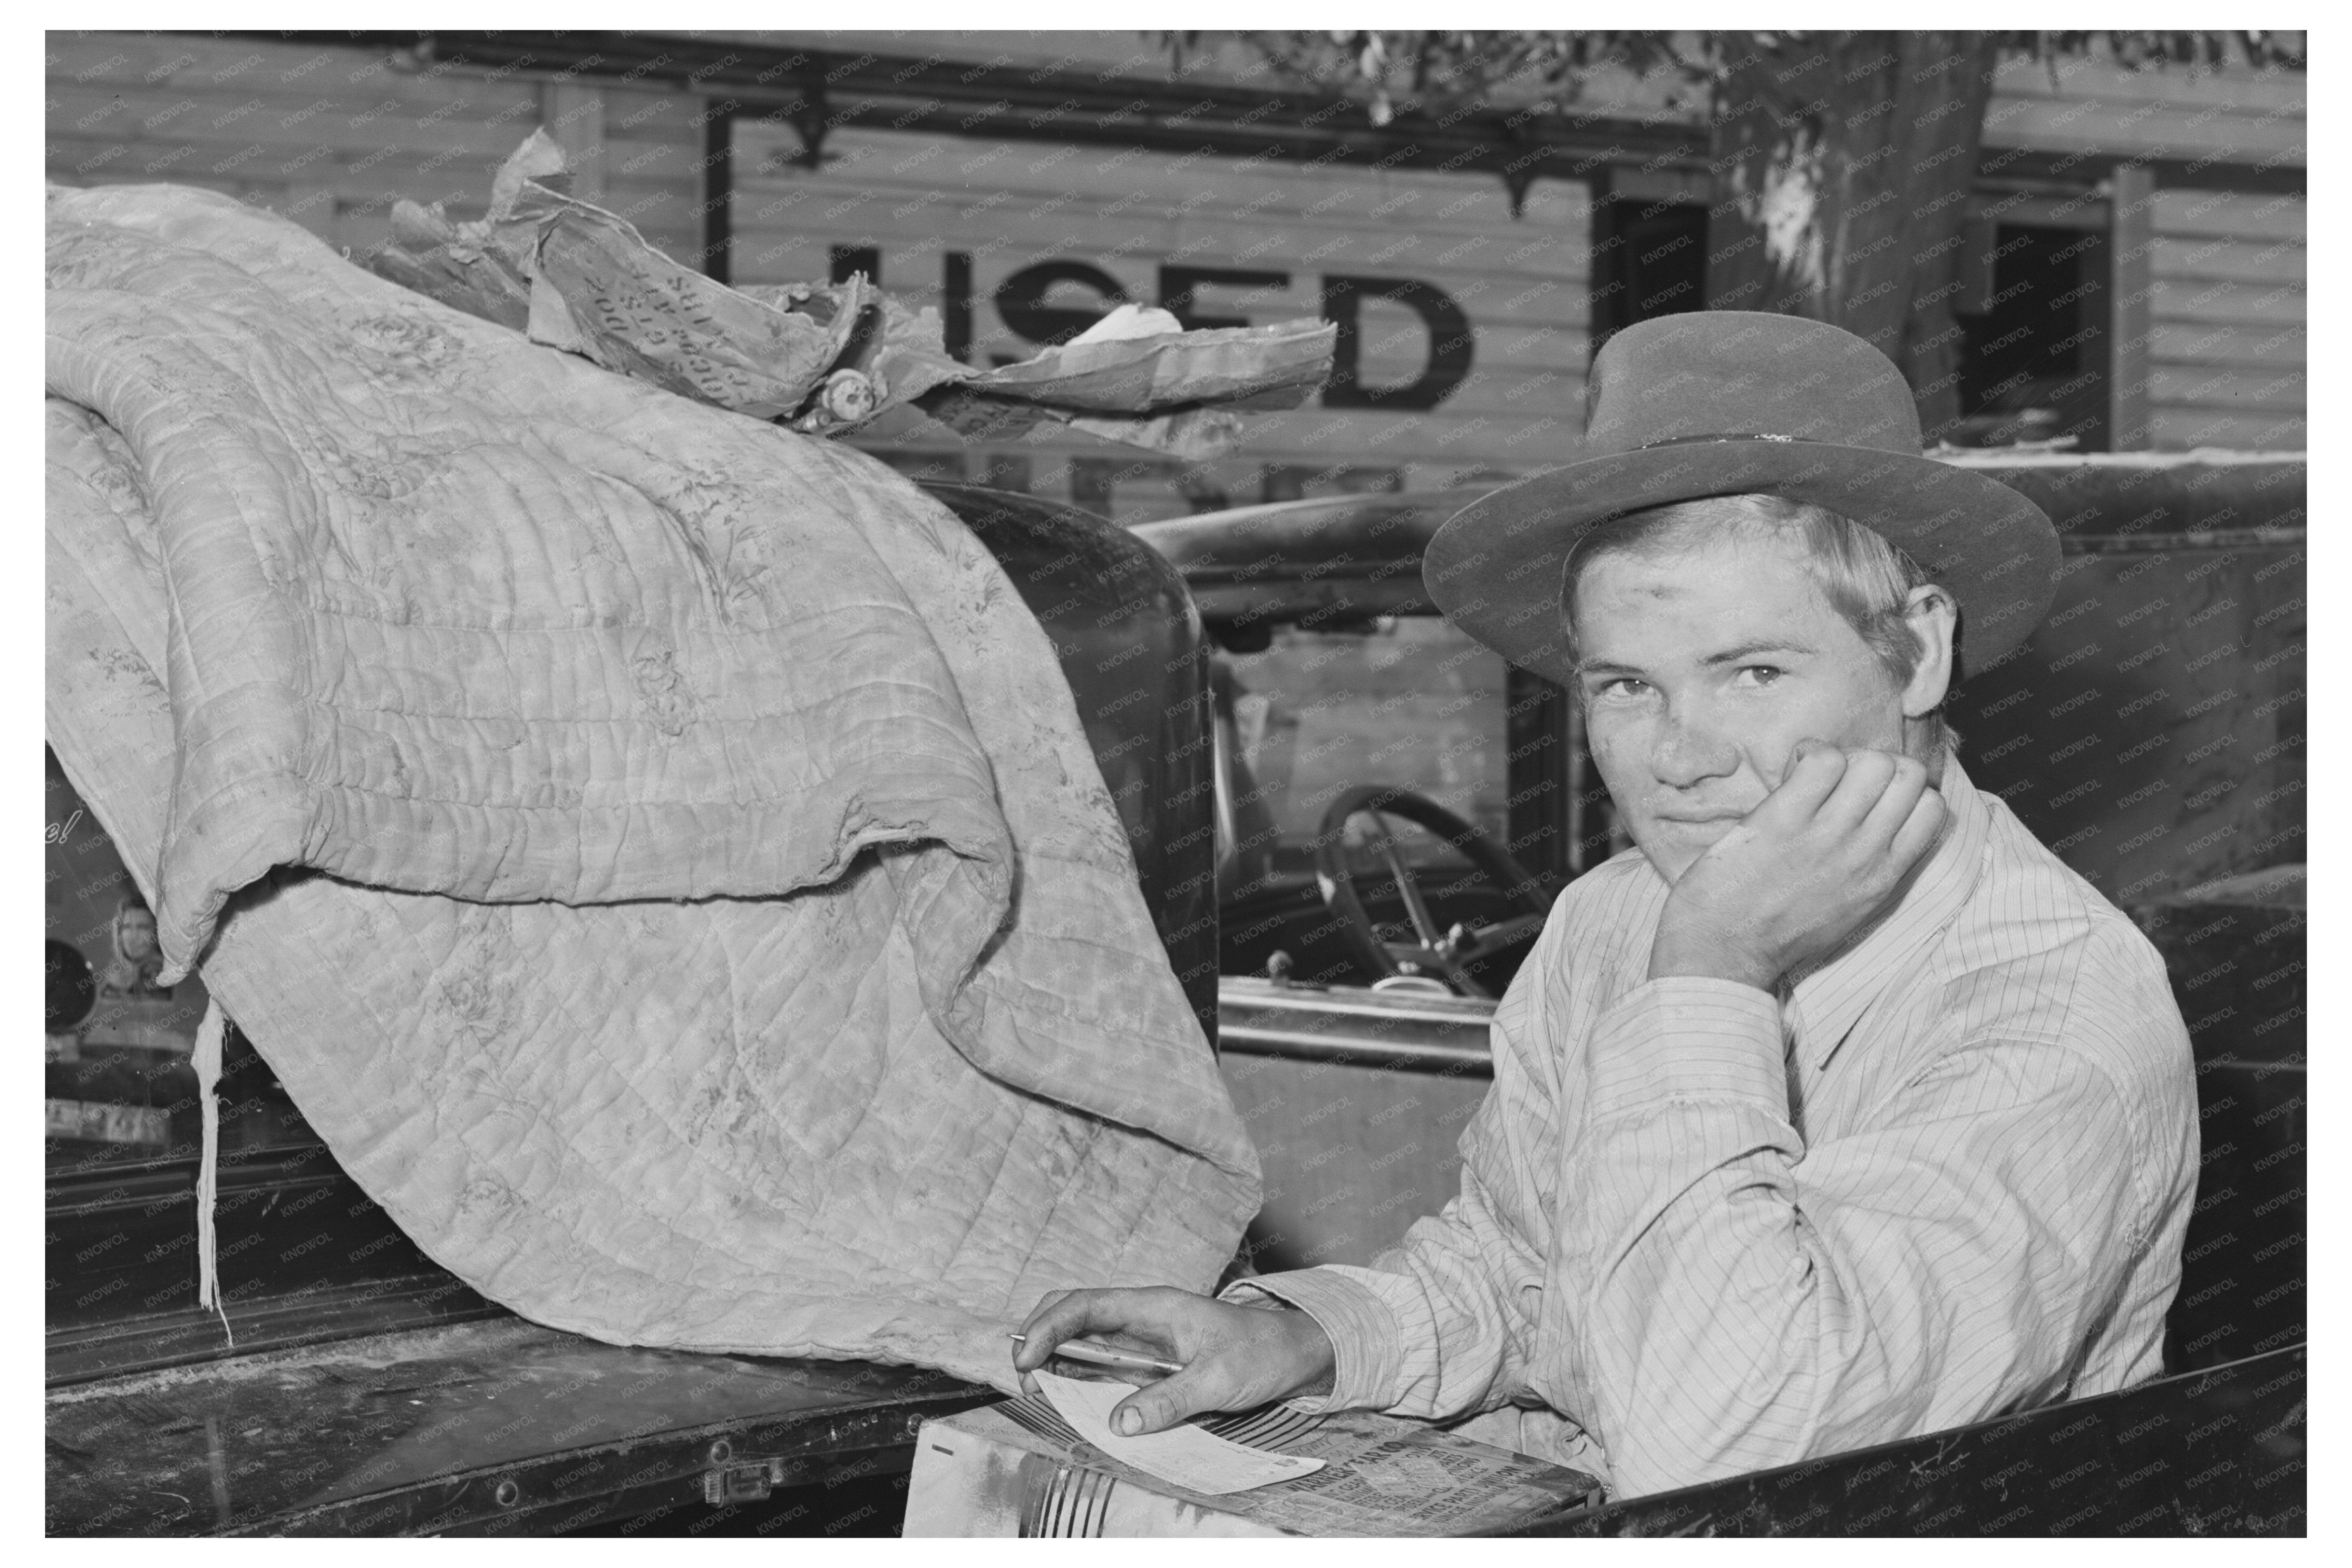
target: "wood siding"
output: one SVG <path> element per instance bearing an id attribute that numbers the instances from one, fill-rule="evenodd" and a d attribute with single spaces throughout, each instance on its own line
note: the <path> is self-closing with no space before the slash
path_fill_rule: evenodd
<path id="1" fill-rule="evenodd" d="M 1986 119 L 1984 140 L 1988 149 L 2018 148 L 2048 153 L 2221 160 L 2305 165 L 2305 78 L 2302 72 L 2254 69 L 2237 60 L 2220 71 L 2194 71 L 2176 67 L 2131 70 L 2099 54 L 2049 62 L 2012 59 L 2001 64 Z"/>
<path id="2" fill-rule="evenodd" d="M 2290 450 L 2307 447 L 2305 198 L 2296 196 L 2162 189 L 2155 193 L 2149 306 L 2148 395 L 2154 447 L 2206 447 Z"/>
<path id="3" fill-rule="evenodd" d="M 658 89 L 603 82 L 588 92 L 575 83 L 451 68 L 396 69 L 382 52 L 176 37 L 47 34 L 45 163 L 48 179 L 77 185 L 169 182 L 213 189 L 283 215 L 356 257 L 383 242 L 394 200 L 442 201 L 455 220 L 480 216 L 495 167 L 539 124 L 593 160 L 593 144 L 571 134 L 587 113 L 602 120 L 602 202 L 628 216 L 655 244 L 688 254 L 699 247 L 697 101 Z"/>

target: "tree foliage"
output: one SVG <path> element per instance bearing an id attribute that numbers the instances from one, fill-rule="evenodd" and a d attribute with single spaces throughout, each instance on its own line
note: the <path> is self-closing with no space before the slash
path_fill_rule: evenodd
<path id="1" fill-rule="evenodd" d="M 1834 36 L 1820 31 L 1243 31 L 1234 37 L 1284 79 L 1358 99 L 1377 125 L 1415 110 L 1436 117 L 1486 106 L 1569 110 L 1594 74 L 1604 70 L 1663 78 L 1675 98 L 1717 89 L 1751 58 L 1799 51 Z M 2300 31 L 2008 31 L 1981 34 L 1997 54 L 2048 61 L 2103 53 L 2129 68 L 2219 69 L 2236 59 L 2257 68 L 2305 68 L 2306 39 Z M 1200 47 L 1203 34 L 1163 33 L 1162 39 L 1179 66 Z"/>

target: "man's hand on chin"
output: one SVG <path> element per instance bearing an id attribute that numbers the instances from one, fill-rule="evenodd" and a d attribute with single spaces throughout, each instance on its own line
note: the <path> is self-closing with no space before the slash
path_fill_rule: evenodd
<path id="1" fill-rule="evenodd" d="M 1907 756 L 1808 741 L 1800 742 L 1780 786 L 1688 867 L 1675 883 L 1654 941 L 1648 978 L 1684 975 L 1722 978 L 1771 992 L 1786 973 L 1834 949 L 1880 909 L 1935 844 L 1947 812 L 1924 764 Z"/>

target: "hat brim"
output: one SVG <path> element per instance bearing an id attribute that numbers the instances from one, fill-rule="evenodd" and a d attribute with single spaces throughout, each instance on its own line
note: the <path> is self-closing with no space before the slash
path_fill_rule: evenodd
<path id="1" fill-rule="evenodd" d="M 1593 526 L 1628 512 L 1708 496 L 1759 492 L 1820 505 L 1869 527 L 1905 551 L 1956 599 L 1960 614 L 1960 657 L 1965 673 L 1989 668 L 2022 645 L 2053 602 L 2062 552 L 2047 514 L 2025 496 L 1987 475 L 1921 457 L 1830 443 L 1737 439 L 1681 444 L 1601 456 L 1531 477 L 1487 494 L 1448 520 L 1434 535 L 1423 559 L 1423 580 L 1433 601 L 1454 624 L 1510 661 L 1565 685 L 1573 679 L 1559 608 L 1570 551 Z"/>

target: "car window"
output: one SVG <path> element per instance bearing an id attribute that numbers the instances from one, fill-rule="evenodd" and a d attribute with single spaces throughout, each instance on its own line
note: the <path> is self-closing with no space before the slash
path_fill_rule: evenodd
<path id="1" fill-rule="evenodd" d="M 47 755 L 45 1149 L 52 1174 L 117 1163 L 196 1156 L 203 1125 L 192 1047 L 209 999 L 200 977 L 159 986 L 154 917 L 113 846 L 51 752 Z M 231 1026 L 224 1040 L 219 1145 L 224 1154 L 318 1142 L 248 1041 Z"/>
<path id="2" fill-rule="evenodd" d="M 1265 836 L 1274 872 L 1311 870 L 1313 841 L 1334 798 L 1355 785 L 1396 785 L 1417 792 L 1503 840 L 1507 836 L 1505 667 L 1501 658 L 1437 616 L 1382 617 L 1368 630 L 1275 629 L 1265 652 L 1227 656 L 1241 822 L 1247 827 L 1255 808 L 1265 816 L 1245 838 Z M 1462 858 L 1437 838 L 1398 823 L 1397 849 L 1409 862 L 1457 864 Z"/>

